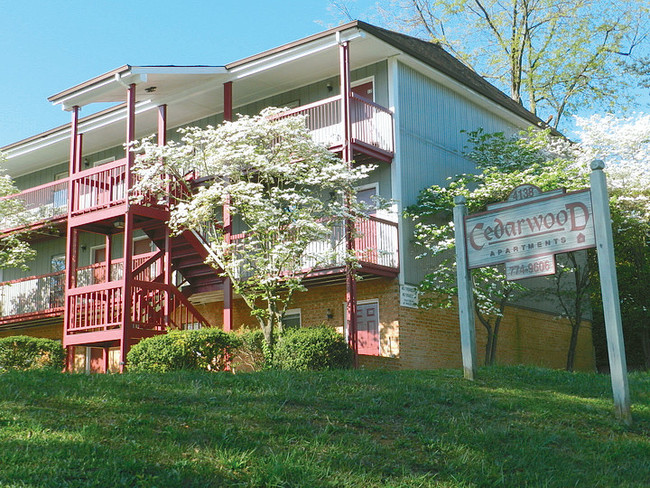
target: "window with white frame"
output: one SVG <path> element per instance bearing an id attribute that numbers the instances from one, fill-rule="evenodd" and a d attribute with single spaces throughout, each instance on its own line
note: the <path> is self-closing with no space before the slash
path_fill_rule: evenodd
<path id="1" fill-rule="evenodd" d="M 301 309 L 292 309 L 286 310 L 282 320 L 283 329 L 285 330 L 292 329 L 296 329 L 301 327 Z"/>

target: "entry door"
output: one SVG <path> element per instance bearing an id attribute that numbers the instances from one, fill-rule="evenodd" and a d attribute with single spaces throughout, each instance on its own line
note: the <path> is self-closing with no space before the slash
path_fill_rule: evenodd
<path id="1" fill-rule="evenodd" d="M 368 144 L 380 146 L 380 138 L 381 134 L 379 130 L 375 118 L 376 109 L 372 103 L 374 100 L 374 91 L 373 82 L 371 81 L 352 87 L 352 92 L 363 99 L 352 99 L 350 104 L 352 129 L 352 138 L 356 141 L 362 142 Z"/>
<path id="2" fill-rule="evenodd" d="M 104 373 L 104 360 L 103 356 L 104 352 L 103 348 L 89 347 L 88 346 L 87 351 L 89 366 L 89 373 Z"/>
<path id="3" fill-rule="evenodd" d="M 351 90 L 354 93 L 370 101 L 374 101 L 374 88 L 373 83 L 374 82 L 371 81 L 352 87 Z"/>
<path id="4" fill-rule="evenodd" d="M 98 247 L 92 249 L 91 258 L 91 264 L 97 266 L 93 267 L 92 275 L 92 284 L 96 284 L 103 283 L 107 281 L 106 266 L 105 267 L 106 259 L 106 247 Z"/>
<path id="5" fill-rule="evenodd" d="M 379 333 L 378 310 L 378 303 L 374 302 L 372 303 L 363 303 L 357 304 L 357 327 L 358 349 L 359 354 L 370 355 L 379 355 Z"/>

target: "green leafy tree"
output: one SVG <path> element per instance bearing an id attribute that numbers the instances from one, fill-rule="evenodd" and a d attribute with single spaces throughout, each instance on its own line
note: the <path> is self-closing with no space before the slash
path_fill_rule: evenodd
<path id="1" fill-rule="evenodd" d="M 453 305 L 457 291 L 455 283 L 454 230 L 452 215 L 454 198 L 458 195 L 466 196 L 469 213 L 484 211 L 489 203 L 504 201 L 515 187 L 524 184 L 533 184 L 546 191 L 564 187 L 569 190 L 588 187 L 588 177 L 583 164 L 577 163 L 578 154 L 568 142 L 552 137 L 548 131 L 527 131 L 514 138 L 510 138 L 501 133 L 487 134 L 480 130 L 469 134 L 471 149 L 466 155 L 475 162 L 479 174 L 463 174 L 454 176 L 445 187 L 435 185 L 422 191 L 416 205 L 409 208 L 406 215 L 415 221 L 415 241 L 425 251 L 419 256 L 431 259 L 431 271 L 419 286 L 424 295 L 424 304 L 446 307 Z M 521 282 L 511 282 L 506 280 L 502 267 L 487 267 L 473 270 L 474 294 L 477 316 L 487 332 L 486 365 L 495 362 L 499 328 L 506 305 L 515 299 L 542 293 L 554 296 L 561 304 L 561 314 L 569 319 L 572 331 L 567 358 L 567 370 L 573 369 L 578 334 L 588 303 L 585 263 L 572 253 L 560 265 L 552 286 L 529 291 Z"/>
<path id="2" fill-rule="evenodd" d="M 363 166 L 350 167 L 325 148 L 315 143 L 305 126 L 304 117 L 279 117 L 278 109 L 267 109 L 257 116 L 240 116 L 237 121 L 224 123 L 216 127 L 183 129 L 181 142 L 159 147 L 150 140 L 143 141 L 135 150 L 141 152 L 134 170 L 138 176 L 134 194 L 153 194 L 164 200 L 173 194 L 170 225 L 175 231 L 192 230 L 203 235 L 210 248 L 209 263 L 232 281 L 234 292 L 240 295 L 260 324 L 271 356 L 278 332 L 282 333 L 282 318 L 294 293 L 304 290 L 303 279 L 312 269 L 325 263 L 351 261 L 353 257 L 346 255 L 343 228 L 346 220 L 355 218 L 363 210 L 353 197 L 354 187 L 372 168 Z M 243 232 L 227 243 L 222 207 L 228 206 L 231 215 Z M 197 188 L 191 187 L 184 176 L 189 171 L 196 171 L 203 184 Z"/>
<path id="3" fill-rule="evenodd" d="M 405 0 L 386 8 L 386 23 L 399 26 L 440 45 L 481 75 L 501 88 L 515 100 L 557 128 L 564 117 L 584 108 L 598 104 L 605 106 L 625 97 L 635 78 L 625 73 L 624 64 L 630 64 L 647 38 L 650 3 L 646 0 L 624 0 L 613 2 L 593 0 Z M 346 2 L 335 2 L 340 11 L 348 15 L 348 10 L 341 7 Z"/>

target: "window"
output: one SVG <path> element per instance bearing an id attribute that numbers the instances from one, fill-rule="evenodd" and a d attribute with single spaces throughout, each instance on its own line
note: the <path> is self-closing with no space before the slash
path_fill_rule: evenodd
<path id="1" fill-rule="evenodd" d="M 296 329 L 301 327 L 301 309 L 290 309 L 285 311 L 282 321 L 283 328 L 286 330 L 291 329 Z"/>

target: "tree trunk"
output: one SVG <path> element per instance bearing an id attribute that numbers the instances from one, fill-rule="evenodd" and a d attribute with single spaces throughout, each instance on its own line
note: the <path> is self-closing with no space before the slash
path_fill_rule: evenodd
<path id="1" fill-rule="evenodd" d="M 577 324 L 572 324 L 571 331 L 571 337 L 567 357 L 566 370 L 572 373 L 574 369 L 575 355 L 577 344 L 578 336 L 580 325 L 579 321 Z"/>
<path id="2" fill-rule="evenodd" d="M 490 357 L 490 365 L 494 365 L 496 358 L 497 345 L 499 329 L 502 316 L 496 318 L 493 330 L 493 338 L 491 346 Z"/>

